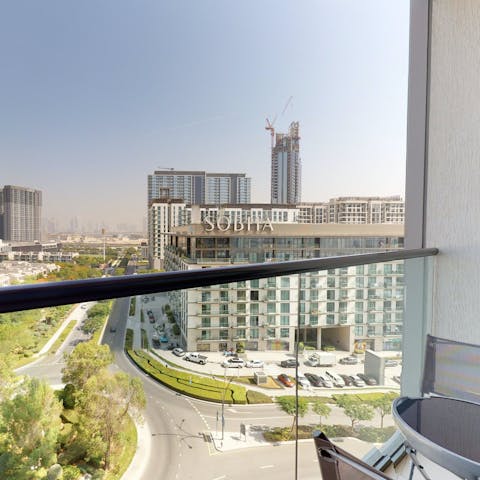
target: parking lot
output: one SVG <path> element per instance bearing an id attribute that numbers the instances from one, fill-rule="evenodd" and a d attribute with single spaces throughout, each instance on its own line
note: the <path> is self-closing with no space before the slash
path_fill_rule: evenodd
<path id="1" fill-rule="evenodd" d="M 262 371 L 267 375 L 276 379 L 282 373 L 295 377 L 295 368 L 280 367 L 280 362 L 289 359 L 294 359 L 294 355 L 288 352 L 270 351 L 247 351 L 239 356 L 246 362 L 250 360 L 259 360 L 264 363 L 262 368 L 226 368 L 221 364 L 228 358 L 220 352 L 200 352 L 207 357 L 207 363 L 203 365 L 187 361 L 182 357 L 175 356 L 170 349 L 180 343 L 180 337 L 173 335 L 173 325 L 169 323 L 166 316 L 162 311 L 162 307 L 167 301 L 166 295 L 158 294 L 154 296 L 142 297 L 142 307 L 144 311 L 144 321 L 141 327 L 147 331 L 150 345 L 159 355 L 170 362 L 191 370 L 210 375 L 219 376 L 253 376 L 254 371 Z M 364 365 L 362 356 L 359 357 L 359 363 L 355 365 L 348 365 L 340 364 L 339 360 L 350 355 L 348 351 L 335 351 L 336 363 L 333 367 L 314 367 L 305 365 L 305 361 L 315 352 L 309 349 L 299 354 L 299 374 L 311 373 L 324 376 L 326 371 L 347 375 L 355 375 L 359 373 L 364 373 Z M 378 387 L 399 389 L 399 383 L 392 378 L 401 376 L 401 363 L 399 365 L 385 368 L 385 384 Z M 325 387 L 312 387 L 311 391 L 327 390 Z M 152 311 L 154 322 L 150 321 L 147 311 Z M 163 336 L 163 344 L 158 340 L 151 342 L 154 336 L 159 339 Z M 360 387 L 345 387 L 345 390 L 354 389 L 360 391 Z M 393 359 L 397 352 L 390 352 Z M 366 385 L 365 389 L 371 388 Z"/>

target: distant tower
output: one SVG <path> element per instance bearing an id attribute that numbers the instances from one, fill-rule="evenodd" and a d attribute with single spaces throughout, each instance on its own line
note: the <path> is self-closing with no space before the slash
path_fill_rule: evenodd
<path id="1" fill-rule="evenodd" d="M 301 202 L 301 164 L 299 152 L 299 122 L 291 122 L 288 134 L 276 133 L 275 144 L 272 148 L 271 179 L 271 204 L 295 204 Z"/>
<path id="2" fill-rule="evenodd" d="M 42 191 L 18 186 L 6 185 L 0 191 L 0 210 L 2 229 L 1 235 L 4 240 L 14 242 L 26 242 L 41 241 L 41 221 Z"/>

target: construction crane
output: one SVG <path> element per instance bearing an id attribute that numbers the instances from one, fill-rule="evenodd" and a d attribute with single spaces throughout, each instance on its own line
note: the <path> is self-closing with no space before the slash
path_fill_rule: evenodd
<path id="1" fill-rule="evenodd" d="M 274 125 L 277 119 L 277 115 L 276 114 L 272 122 L 267 117 L 266 119 L 266 123 L 265 130 L 269 130 L 270 131 L 271 139 L 271 148 L 275 147 L 274 146 L 274 140 L 275 132 Z M 282 111 L 280 116 L 283 116 L 290 103 L 294 96 L 290 96 L 287 101 Z"/>

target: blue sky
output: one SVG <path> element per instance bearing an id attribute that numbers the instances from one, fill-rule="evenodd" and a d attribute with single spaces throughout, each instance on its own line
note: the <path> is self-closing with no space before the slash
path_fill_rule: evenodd
<path id="1" fill-rule="evenodd" d="M 0 4 L 0 148 L 1 184 L 16 184 L 39 188 L 44 192 L 44 215 L 66 223 L 75 215 L 82 222 L 132 223 L 140 226 L 146 211 L 146 178 L 157 166 L 214 171 L 246 172 L 253 180 L 253 201 L 270 201 L 270 141 L 264 119 L 280 114 L 289 96 L 294 96 L 284 115 L 277 118 L 276 128 L 283 132 L 291 121 L 300 120 L 303 169 L 303 201 L 322 201 L 338 195 L 391 195 L 404 193 L 409 1 L 403 0 L 305 0 L 301 1 L 267 0 L 129 0 L 42 0 L 17 0 Z"/>

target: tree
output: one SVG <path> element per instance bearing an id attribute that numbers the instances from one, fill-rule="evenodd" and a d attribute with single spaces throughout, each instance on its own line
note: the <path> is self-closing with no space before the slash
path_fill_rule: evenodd
<path id="1" fill-rule="evenodd" d="M 380 427 L 383 428 L 384 420 L 385 415 L 391 413 L 392 405 L 393 400 L 398 397 L 398 394 L 394 392 L 389 392 L 384 394 L 380 397 L 373 400 L 370 403 L 373 408 L 377 410 L 381 418 L 381 422 Z"/>
<path id="2" fill-rule="evenodd" d="M 373 408 L 369 404 L 362 401 L 357 397 L 350 395 L 340 395 L 337 399 L 337 403 L 344 411 L 346 415 L 350 418 L 351 422 L 351 427 L 353 431 L 355 427 L 355 424 L 361 421 L 366 420 L 370 420 L 373 418 L 374 414 Z"/>
<path id="3" fill-rule="evenodd" d="M 141 381 L 122 372 L 114 374 L 104 370 L 88 379 L 78 397 L 77 406 L 80 416 L 80 434 L 83 439 L 88 453 L 94 454 L 101 452 L 105 470 L 109 470 L 111 466 L 111 457 L 113 449 L 124 427 L 129 415 L 140 419 L 141 411 L 145 408 L 146 400 Z"/>
<path id="4" fill-rule="evenodd" d="M 320 400 L 317 400 L 313 402 L 312 407 L 313 412 L 320 416 L 320 420 L 319 425 L 322 425 L 322 417 L 323 417 L 327 418 L 330 414 L 331 413 L 331 409 L 329 405 L 324 402 Z"/>
<path id="5" fill-rule="evenodd" d="M 76 347 L 66 359 L 66 365 L 63 370 L 63 382 L 73 384 L 77 391 L 83 388 L 89 378 L 97 374 L 108 366 L 113 360 L 113 356 L 108 345 L 98 345 L 93 341 L 79 343 Z"/>
<path id="6" fill-rule="evenodd" d="M 10 398 L 15 384 L 18 379 L 14 374 L 10 364 L 9 357 L 8 355 L 0 355 L 0 401 L 7 398 Z"/>
<path id="7" fill-rule="evenodd" d="M 281 409 L 287 414 L 293 416 L 293 420 L 290 434 L 290 438 L 295 427 L 297 406 L 295 397 L 289 396 L 282 396 L 277 398 L 277 401 Z M 308 403 L 306 399 L 302 397 L 298 397 L 298 417 L 304 417 L 308 410 Z"/>
<path id="8" fill-rule="evenodd" d="M 14 478 L 20 480 L 32 478 L 34 469 L 51 466 L 56 460 L 56 449 L 58 436 L 61 426 L 60 415 L 62 408 L 52 389 L 45 382 L 27 377 L 17 389 L 17 394 L 11 398 L 4 400 L 0 405 L 0 478 Z"/>

